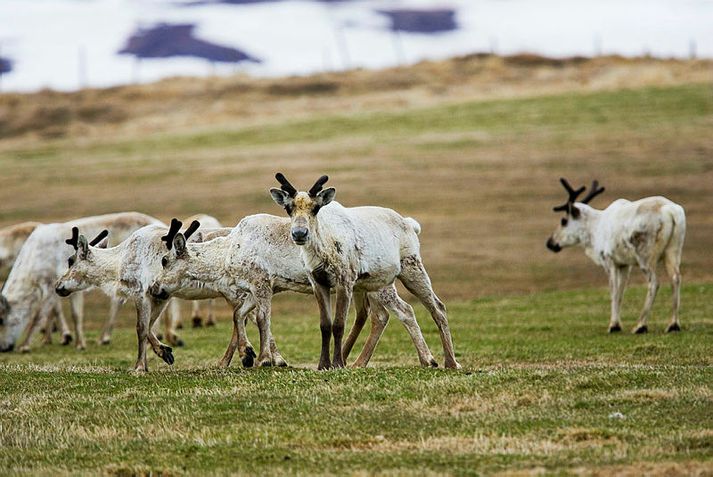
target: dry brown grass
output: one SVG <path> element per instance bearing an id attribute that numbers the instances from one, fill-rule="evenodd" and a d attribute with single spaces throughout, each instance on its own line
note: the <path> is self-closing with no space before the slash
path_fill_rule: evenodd
<path id="1" fill-rule="evenodd" d="M 524 55 L 505 58 L 480 55 L 381 71 L 358 71 L 276 80 L 256 80 L 242 77 L 168 80 L 155 84 L 62 94 L 43 91 L 34 95 L 0 95 L 0 135 L 12 136 L 0 140 L 0 226 L 27 220 L 56 221 L 132 208 L 167 219 L 205 211 L 232 225 L 243 215 L 260 212 L 282 214 L 266 193 L 279 169 L 303 187 L 327 171 L 344 205 L 376 204 L 391 207 L 422 222 L 423 255 L 439 293 L 448 299 L 607 284 L 604 275 L 577 250 L 555 256 L 544 249 L 544 242 L 559 220 L 550 208 L 563 199 L 557 178 L 564 175 L 579 183 L 597 177 L 609 191 L 594 204 L 601 206 L 618 197 L 634 199 L 659 193 L 685 205 L 689 226 L 683 266 L 684 282 L 712 281 L 713 194 L 713 112 L 701 86 L 644 91 L 641 87 L 692 84 L 710 79 L 713 62 L 609 58 L 554 60 Z M 41 115 L 42 110 L 66 112 Z"/>

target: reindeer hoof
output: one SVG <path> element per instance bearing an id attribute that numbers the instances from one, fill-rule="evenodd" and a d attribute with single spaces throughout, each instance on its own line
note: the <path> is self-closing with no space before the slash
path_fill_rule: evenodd
<path id="1" fill-rule="evenodd" d="M 429 367 L 434 368 L 438 368 L 438 364 L 436 360 L 435 359 L 431 359 L 430 364 L 429 362 Z"/>
<path id="2" fill-rule="evenodd" d="M 636 334 L 644 334 L 648 332 L 648 328 L 645 324 L 634 329 L 633 333 Z"/>
<path id="3" fill-rule="evenodd" d="M 175 346 L 180 347 L 184 347 L 185 345 L 184 341 L 180 338 L 176 338 L 175 342 Z"/>
<path id="4" fill-rule="evenodd" d="M 261 367 L 272 367 L 272 363 L 270 359 L 266 359 L 264 360 L 259 362 L 258 366 Z"/>
<path id="5" fill-rule="evenodd" d="M 109 337 L 104 337 L 99 340 L 99 344 L 102 345 L 109 345 L 111 342 L 111 338 Z"/>
<path id="6" fill-rule="evenodd" d="M 616 333 L 621 331 L 622 329 L 619 323 L 614 325 L 611 325 L 608 330 L 609 333 Z"/>
<path id="7" fill-rule="evenodd" d="M 206 327 L 214 327 L 216 325 L 215 321 L 207 321 L 206 323 Z"/>
<path id="8" fill-rule="evenodd" d="M 180 322 L 176 324 L 175 328 L 178 329 L 183 329 L 183 324 L 184 323 Z"/>
<path id="9" fill-rule="evenodd" d="M 681 331 L 680 325 L 677 323 L 673 323 L 668 326 L 666 330 L 667 333 Z"/>
<path id="10" fill-rule="evenodd" d="M 288 365 L 284 358 L 280 357 L 280 358 L 275 359 L 273 363 L 272 364 L 277 367 L 288 367 Z"/>
<path id="11" fill-rule="evenodd" d="M 201 328 L 203 324 L 202 322 L 202 318 L 200 317 L 194 317 L 193 316 L 192 321 L 193 328 Z"/>
<path id="12" fill-rule="evenodd" d="M 161 357 L 167 364 L 172 365 L 173 365 L 175 360 L 173 355 L 172 352 L 172 348 L 171 348 L 167 346 L 161 345 L 160 349 L 162 350 L 162 354 Z"/>
<path id="13" fill-rule="evenodd" d="M 19 352 L 24 354 L 32 352 L 29 346 L 30 345 L 26 345 L 21 347 L 18 349 Z"/>
<path id="14" fill-rule="evenodd" d="M 72 342 L 72 338 L 73 339 L 71 334 L 64 334 L 62 337 L 62 338 L 61 344 L 64 346 L 68 345 Z"/>
<path id="15" fill-rule="evenodd" d="M 248 368 L 253 366 L 254 365 L 254 361 L 257 355 L 252 347 L 247 347 L 245 353 L 245 355 L 241 360 L 243 367 Z"/>
<path id="16" fill-rule="evenodd" d="M 319 370 L 327 370 L 332 368 L 331 363 L 327 361 L 322 362 L 321 360 L 317 368 Z"/>

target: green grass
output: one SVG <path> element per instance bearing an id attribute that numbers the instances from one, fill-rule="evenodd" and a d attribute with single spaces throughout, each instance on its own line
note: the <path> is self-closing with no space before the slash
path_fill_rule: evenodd
<path id="1" fill-rule="evenodd" d="M 276 311 L 272 326 L 284 356 L 295 368 L 245 370 L 236 365 L 225 371 L 214 366 L 230 336 L 230 325 L 224 311 L 216 328 L 182 331 L 188 346 L 175 351 L 176 363 L 172 369 L 151 355 L 149 375 L 131 376 L 135 344 L 130 309 L 122 312 L 123 325 L 109 348 L 92 344 L 84 354 L 61 346 L 37 347 L 32 354 L 0 356 L 0 468 L 6 473 L 106 473 L 124 475 L 139 473 L 193 474 L 197 473 L 290 474 L 477 474 L 540 468 L 550 473 L 617 471 L 633 464 L 654 474 L 713 470 L 713 285 L 686 285 L 683 292 L 683 333 L 665 335 L 670 293 L 662 289 L 648 335 L 607 335 L 608 294 L 602 289 L 567 292 L 548 292 L 509 298 L 489 298 L 449 304 L 449 315 L 462 371 L 420 369 L 411 343 L 396 319 L 389 325 L 368 369 L 318 372 L 311 369 L 318 359 L 319 335 L 316 315 Z M 628 291 L 624 308 L 624 324 L 632 327 L 645 293 L 641 287 Z M 416 311 L 427 341 L 438 358 L 441 354 L 435 326 L 420 306 Z M 292 302 L 313 305 L 308 297 L 281 297 L 277 310 L 292 309 Z M 90 315 L 103 315 L 106 303 L 90 300 Z M 624 419 L 610 417 L 618 411 Z"/>

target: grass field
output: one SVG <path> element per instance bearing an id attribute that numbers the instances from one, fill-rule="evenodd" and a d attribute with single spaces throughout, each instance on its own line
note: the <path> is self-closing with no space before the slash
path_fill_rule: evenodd
<path id="1" fill-rule="evenodd" d="M 111 347 L 92 345 L 82 355 L 58 345 L 41 348 L 31 354 L 0 357 L 0 468 L 18 473 L 47 474 L 86 472 L 131 475 L 138 473 L 192 474 L 197 473 L 304 474 L 465 475 L 518 471 L 641 475 L 711 474 L 713 467 L 713 285 L 684 287 L 684 332 L 672 335 L 662 333 L 668 313 L 669 290 L 662 291 L 650 335 L 606 335 L 608 300 L 607 291 L 547 292 L 510 298 L 488 298 L 451 305 L 450 316 L 462 372 L 419 369 L 415 352 L 404 329 L 394 320 L 387 329 L 369 369 L 315 372 L 318 348 L 317 317 L 310 314 L 277 315 L 272 323 L 285 357 L 296 369 L 218 369 L 214 366 L 230 336 L 227 315 L 215 329 L 183 330 L 188 346 L 175 352 L 176 364 L 170 368 L 153 355 L 150 359 L 151 374 L 137 377 L 127 373 L 133 362 L 134 335 L 128 326 L 120 331 Z M 626 295 L 624 321 L 632 325 L 645 292 L 639 287 Z M 436 327 L 420 309 L 418 317 L 432 350 L 441 359 Z"/>
<path id="2" fill-rule="evenodd" d="M 713 475 L 713 136 L 713 87 L 710 62 L 665 62 L 617 59 L 544 63 L 523 57 L 517 59 L 477 58 L 389 71 L 257 83 L 243 80 L 187 80 L 74 94 L 0 95 L 0 227 L 25 220 L 56 221 L 120 210 L 138 210 L 166 220 L 205 211 L 230 225 L 251 212 L 282 213 L 266 193 L 278 169 L 303 188 L 326 172 L 343 205 L 379 204 L 419 220 L 424 260 L 438 293 L 446 302 L 462 371 L 418 370 L 415 350 L 397 321 L 389 326 L 368 369 L 316 372 L 319 334 L 313 298 L 281 294 L 274 302 L 273 332 L 291 369 L 215 369 L 231 334 L 226 307 L 221 309 L 218 328 L 182 331 L 187 347 L 175 350 L 176 364 L 172 369 L 152 355 L 149 375 L 137 377 L 127 372 L 135 358 L 134 312 L 125 306 L 113 344 L 105 348 L 91 343 L 87 352 L 36 343 L 31 354 L 0 355 L 0 474 L 108 473 L 117 475 L 217 473 L 406 475 L 523 473 L 534 474 Z M 685 206 L 689 225 L 683 259 L 682 334 L 664 335 L 671 292 L 662 286 L 648 336 L 606 335 L 609 307 L 605 276 L 579 251 L 548 254 L 543 244 L 560 219 L 550 208 L 564 201 L 559 176 L 581 184 L 598 178 L 608 189 L 593 205 L 604 207 L 612 200 L 662 194 Z M 633 326 L 645 294 L 636 272 L 624 302 L 624 327 Z M 96 336 L 109 306 L 96 294 L 88 300 L 89 341 Z M 435 326 L 420 305 L 415 310 L 432 351 L 443 362 Z"/>

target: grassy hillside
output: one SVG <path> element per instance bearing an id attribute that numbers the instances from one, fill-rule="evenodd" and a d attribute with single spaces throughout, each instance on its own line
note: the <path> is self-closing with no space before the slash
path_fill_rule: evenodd
<path id="1" fill-rule="evenodd" d="M 606 335 L 608 296 L 605 290 L 542 293 L 512 298 L 490 298 L 451 305 L 450 316 L 457 352 L 464 371 L 419 370 L 415 352 L 404 329 L 394 320 L 386 330 L 370 369 L 315 372 L 302 367 L 314 367 L 318 356 L 317 318 L 311 314 L 281 315 L 273 319 L 275 335 L 286 359 L 298 369 L 218 369 L 214 366 L 229 338 L 229 325 L 224 318 L 215 329 L 183 330 L 189 346 L 175 351 L 176 363 L 171 369 L 152 354 L 149 375 L 136 377 L 127 372 L 133 362 L 134 333 L 127 327 L 120 331 L 112 347 L 91 346 L 84 354 L 56 345 L 39 349 L 29 355 L 0 355 L 0 468 L 28 474 L 86 473 L 191 475 L 196 473 L 293 474 L 474 474 L 521 470 L 589 474 L 707 475 L 713 471 L 713 360 L 710 344 L 713 337 L 713 286 L 685 286 L 684 333 L 664 335 L 670 294 L 663 291 L 649 335 Z M 442 363 L 436 327 L 420 309 L 417 315 L 431 348 Z M 632 325 L 645 291 L 639 287 L 626 295 L 624 321 Z"/>
<path id="2" fill-rule="evenodd" d="M 458 103 L 396 111 L 347 112 L 305 119 L 292 119 L 289 113 L 270 125 L 202 128 L 198 115 L 194 131 L 126 136 L 76 136 L 59 140 L 16 139 L 0 142 L 0 169 L 4 170 L 0 192 L 0 225 L 26 220 L 54 221 L 110 211 L 135 209 L 167 219 L 205 211 L 231 225 L 244 215 L 260 212 L 283 214 L 266 191 L 275 184 L 274 173 L 280 169 L 296 184 L 308 187 L 320 174 L 329 173 L 339 201 L 346 205 L 377 204 L 394 208 L 421 221 L 424 258 L 440 294 L 450 299 L 606 283 L 604 276 L 579 253 L 572 250 L 556 256 L 545 251 L 544 242 L 560 220 L 550 209 L 565 198 L 557 179 L 564 175 L 574 183 L 588 183 L 597 177 L 608 189 L 593 205 L 602 207 L 618 197 L 634 199 L 650 195 L 664 195 L 686 207 L 689 225 L 683 265 L 684 281 L 710 280 L 713 272 L 713 255 L 708 252 L 713 228 L 711 185 L 713 181 L 713 85 L 689 85 Z"/>

